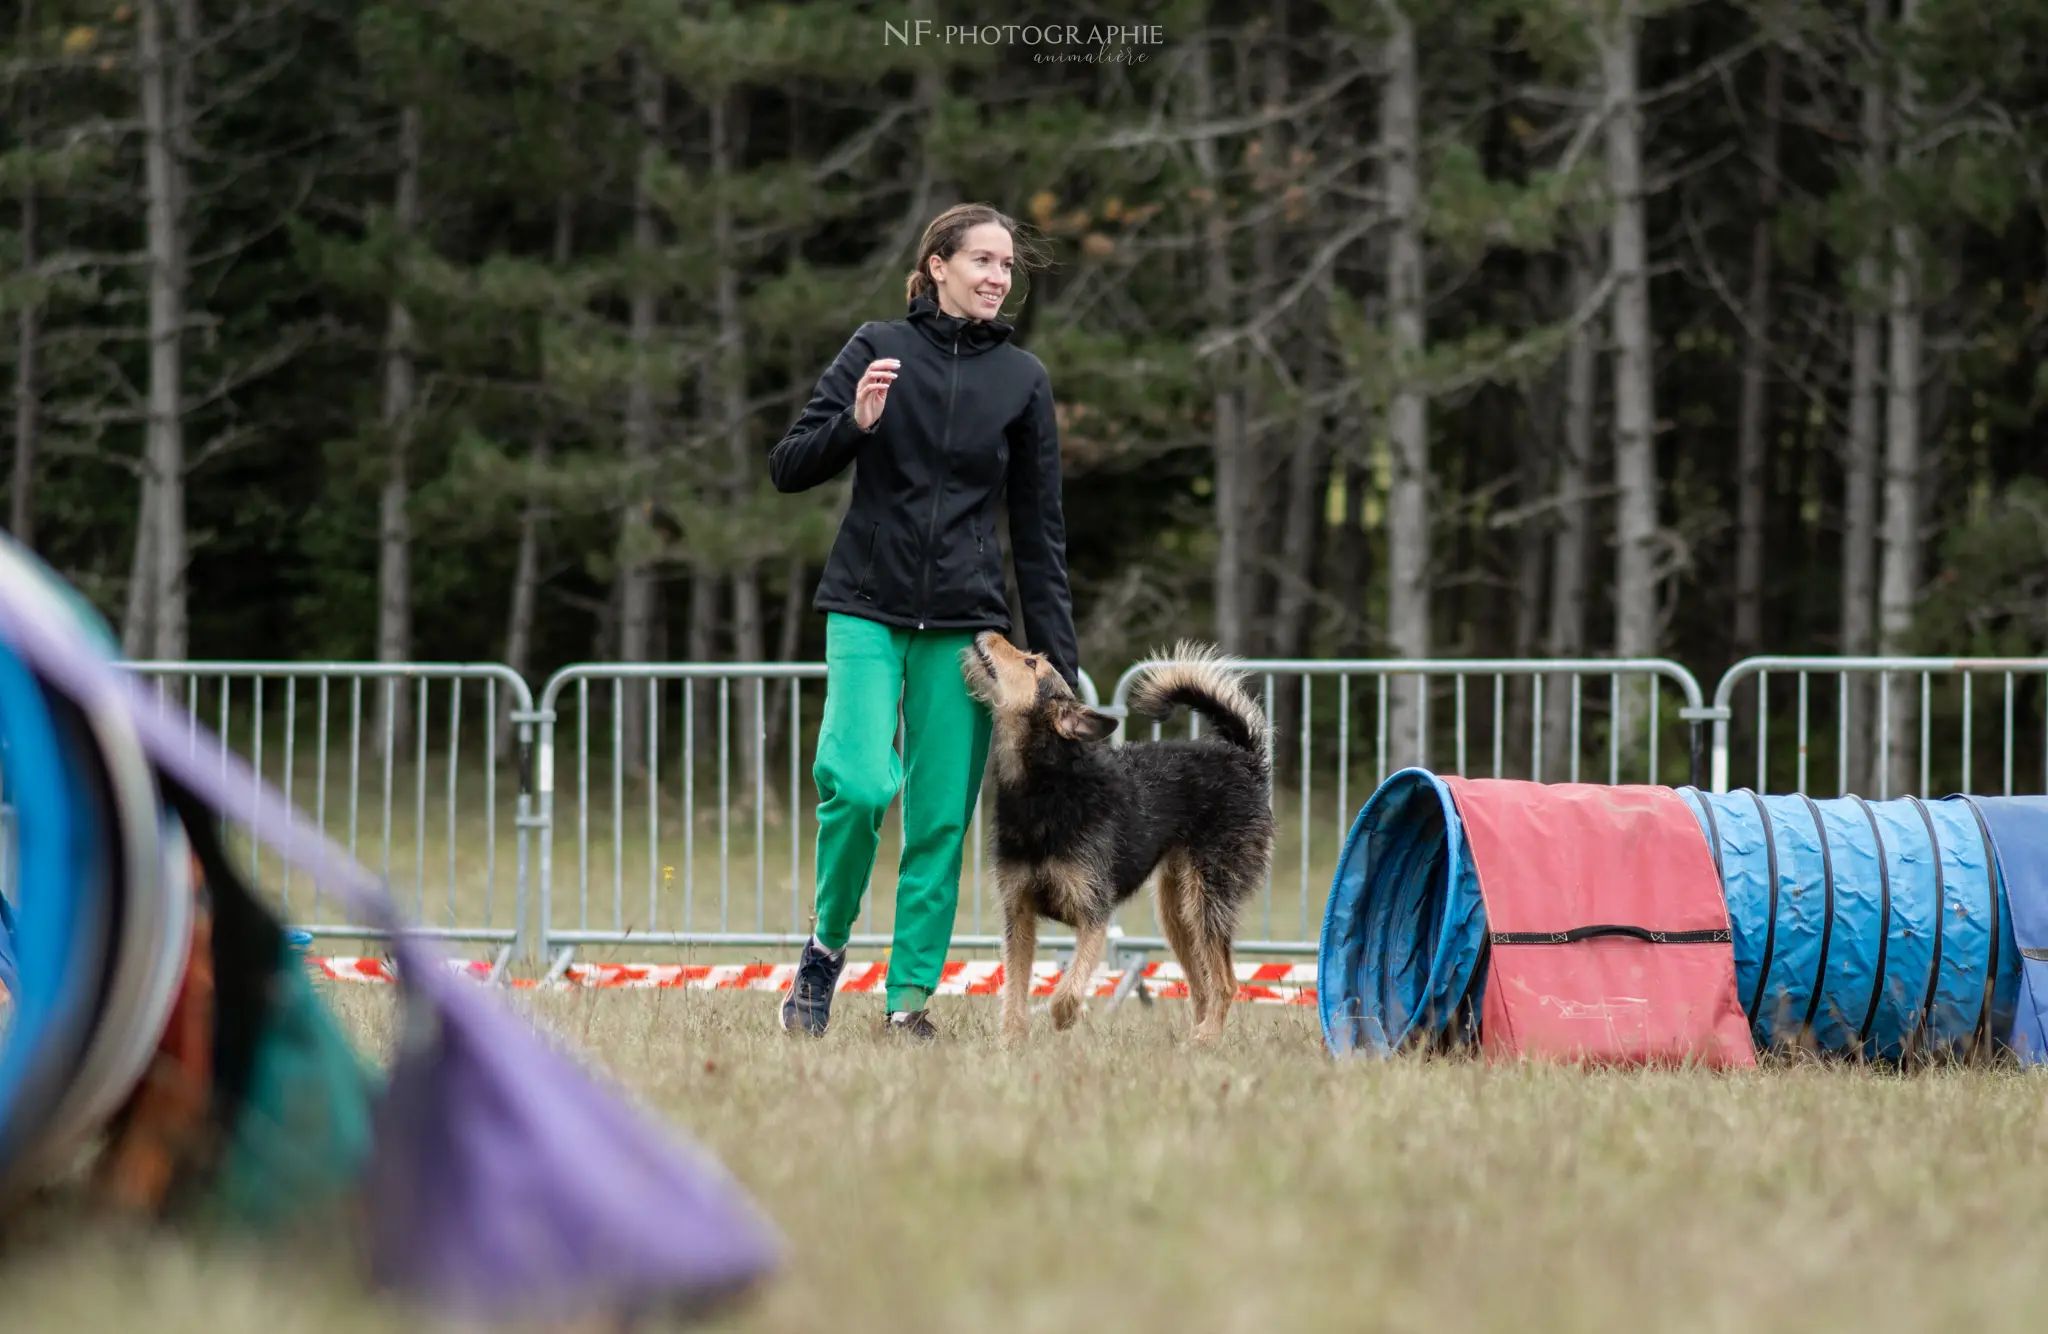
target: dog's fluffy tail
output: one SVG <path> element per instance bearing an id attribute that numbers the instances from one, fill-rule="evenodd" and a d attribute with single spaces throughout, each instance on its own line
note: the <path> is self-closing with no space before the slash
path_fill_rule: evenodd
<path id="1" fill-rule="evenodd" d="M 1186 706 L 1206 719 L 1227 742 L 1251 753 L 1263 764 L 1269 763 L 1267 725 L 1264 712 L 1245 689 L 1237 666 L 1212 646 L 1182 640 L 1170 654 L 1161 654 L 1162 664 L 1141 676 L 1128 697 L 1129 712 L 1156 720 L 1166 719 L 1176 707 Z"/>

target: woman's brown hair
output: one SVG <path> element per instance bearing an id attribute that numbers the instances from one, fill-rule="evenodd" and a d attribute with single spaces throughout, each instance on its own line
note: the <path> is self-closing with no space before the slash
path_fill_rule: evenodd
<path id="1" fill-rule="evenodd" d="M 934 256 L 948 260 L 957 252 L 967 232 L 978 226 L 992 224 L 1002 226 L 1012 236 L 1017 266 L 1026 270 L 1045 266 L 1047 257 L 1024 232 L 1018 223 L 991 205 L 979 203 L 958 204 L 939 214 L 927 227 L 920 242 L 916 264 L 906 279 L 905 300 L 907 305 L 921 296 L 935 297 L 935 289 L 929 274 L 929 261 Z"/>

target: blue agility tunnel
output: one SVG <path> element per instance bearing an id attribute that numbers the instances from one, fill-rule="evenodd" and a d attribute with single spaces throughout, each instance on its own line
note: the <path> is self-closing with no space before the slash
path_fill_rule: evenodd
<path id="1" fill-rule="evenodd" d="M 1428 1046 L 1448 1032 L 1455 1021 L 1477 1025 L 1477 999 L 1483 986 L 1484 909 L 1476 869 L 1449 786 L 1427 770 L 1409 767 L 1389 776 L 1360 810 L 1340 856 L 1322 930 L 1318 969 L 1318 1011 L 1327 1047 L 1337 1054 L 1360 1050 L 1382 1055 L 1417 1042 Z"/>
<path id="2" fill-rule="evenodd" d="M 1861 799 L 1717 794 L 1678 788 L 1719 875 L 1734 959 L 1736 996 L 1758 1049 L 1803 1045 L 1824 1054 L 1877 1061 L 1986 1055 L 2009 1046 L 2024 1060 L 2048 1064 L 2048 798 Z M 1326 1046 L 1334 1053 L 1393 1051 L 1471 1041 L 1482 1025 L 1489 976 L 1488 923 L 1473 846 L 1449 782 L 1413 767 L 1389 776 L 1359 810 L 1333 877 L 1319 951 L 1318 1010 Z"/>
<path id="3" fill-rule="evenodd" d="M 2020 975 L 2008 1042 L 2023 1064 L 2048 1064 L 2048 797 L 1967 797 L 1982 818 L 1997 857 L 2002 882 L 2007 893 L 2015 960 Z"/>
<path id="4" fill-rule="evenodd" d="M 1888 1061 L 1924 1055 L 1970 1055 L 2007 1040 L 2020 979 L 2011 918 L 1989 831 L 1969 800 L 1831 798 L 1706 793 L 1690 787 L 1679 790 L 1698 820 L 1721 873 L 1734 938 L 1738 993 L 1760 1048 L 1809 1042 L 1824 1053 Z"/>

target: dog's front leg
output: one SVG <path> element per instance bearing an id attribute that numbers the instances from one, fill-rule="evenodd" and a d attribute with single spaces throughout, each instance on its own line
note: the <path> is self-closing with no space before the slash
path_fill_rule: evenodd
<path id="1" fill-rule="evenodd" d="M 1092 981 L 1106 944 L 1106 923 L 1094 923 L 1077 927 L 1074 955 L 1055 988 L 1051 1003 L 1051 1013 L 1055 1029 L 1066 1030 L 1080 1017 L 1086 992 Z"/>
<path id="2" fill-rule="evenodd" d="M 1001 1036 L 1006 1044 L 1025 1038 L 1029 1027 L 1028 1011 L 1033 968 L 1036 952 L 1037 916 L 1029 905 L 1013 899 L 1006 907 L 1003 954 L 1003 979 L 1001 1009 Z"/>

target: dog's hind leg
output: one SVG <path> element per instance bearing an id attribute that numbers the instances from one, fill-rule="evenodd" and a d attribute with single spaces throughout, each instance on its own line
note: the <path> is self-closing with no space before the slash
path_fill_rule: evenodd
<path id="1" fill-rule="evenodd" d="M 1194 1035 L 1197 1041 L 1213 1041 L 1221 1036 L 1237 987 L 1231 941 L 1228 935 L 1217 933 L 1213 924 L 1205 924 L 1203 939 L 1197 949 L 1205 958 L 1209 982 L 1210 996 L 1206 1014 L 1198 1020 Z"/>
<path id="2" fill-rule="evenodd" d="M 1187 866 L 1177 853 L 1168 853 L 1157 870 L 1157 916 L 1164 936 L 1183 972 L 1196 1027 L 1200 1025 L 1208 1012 L 1210 994 L 1206 962 L 1195 948 L 1197 939 L 1190 914 L 1188 890 L 1184 878 Z"/>
<path id="3" fill-rule="evenodd" d="M 1221 1035 L 1237 987 L 1232 957 L 1232 938 L 1235 914 L 1219 896 L 1223 888 L 1219 880 L 1203 874 L 1199 865 L 1188 865 L 1182 888 L 1182 907 L 1195 964 L 1191 971 L 1201 973 L 1208 998 L 1197 1014 L 1193 1037 L 1198 1042 L 1212 1041 Z"/>
<path id="4" fill-rule="evenodd" d="M 1076 943 L 1073 957 L 1056 986 L 1051 1001 L 1051 1014 L 1055 1029 L 1062 1030 L 1070 1028 L 1080 1016 L 1086 994 L 1102 957 L 1106 942 L 1107 922 L 1094 922 L 1076 928 Z"/>

